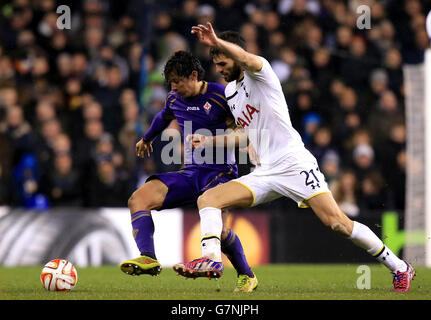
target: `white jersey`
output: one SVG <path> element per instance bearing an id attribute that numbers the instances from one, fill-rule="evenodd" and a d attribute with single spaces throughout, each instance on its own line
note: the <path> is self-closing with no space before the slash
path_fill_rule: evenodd
<path id="1" fill-rule="evenodd" d="M 240 82 L 234 81 L 229 83 L 225 90 L 227 101 L 237 124 L 242 126 L 250 141 L 256 151 L 260 166 L 256 166 L 255 170 L 232 181 L 242 184 L 250 190 L 253 196 L 252 206 L 267 202 L 283 196 L 288 197 L 296 201 L 299 207 L 307 207 L 309 199 L 319 194 L 330 192 L 324 177 L 319 168 L 316 159 L 305 147 L 299 134 L 292 126 L 287 106 L 280 82 L 267 60 L 261 57 L 263 61 L 263 68 L 257 72 L 244 72 L 244 77 Z"/>
<path id="2" fill-rule="evenodd" d="M 312 156 L 305 148 L 300 135 L 292 126 L 287 105 L 280 82 L 268 61 L 264 58 L 260 57 L 263 61 L 263 66 L 261 70 L 256 72 L 244 71 L 244 78 L 240 81 L 232 81 L 226 86 L 225 93 L 227 100 L 229 106 L 237 124 L 242 126 L 256 152 L 262 168 L 269 170 L 275 163 L 297 161 L 299 152 L 304 157 Z"/>

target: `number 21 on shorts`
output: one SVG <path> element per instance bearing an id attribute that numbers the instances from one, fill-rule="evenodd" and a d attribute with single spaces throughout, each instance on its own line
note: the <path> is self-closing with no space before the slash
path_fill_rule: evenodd
<path id="1" fill-rule="evenodd" d="M 318 188 L 320 188 L 320 182 L 316 175 L 314 171 L 314 169 L 312 169 L 308 171 L 304 170 L 300 172 L 301 176 L 303 174 L 305 177 L 305 184 L 306 186 L 310 186 L 313 190 L 317 187 Z M 319 169 L 317 166 L 316 171 L 319 171 Z"/>

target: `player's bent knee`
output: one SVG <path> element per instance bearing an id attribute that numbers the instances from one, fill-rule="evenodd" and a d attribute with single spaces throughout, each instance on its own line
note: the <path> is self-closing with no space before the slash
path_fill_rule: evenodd
<path id="1" fill-rule="evenodd" d="M 160 208 L 163 204 L 164 196 L 158 192 L 149 188 L 140 188 L 133 193 L 128 200 L 128 206 L 131 212 L 131 213 L 135 212 L 139 210 L 151 210 Z"/>
<path id="2" fill-rule="evenodd" d="M 200 195 L 197 200 L 197 205 L 199 209 L 203 208 L 208 206 L 207 203 L 208 202 L 207 197 L 204 191 L 204 194 Z"/>
<path id="3" fill-rule="evenodd" d="M 128 206 L 129 208 L 133 207 L 136 200 L 136 198 L 134 194 L 134 193 L 129 197 L 128 202 Z"/>
<path id="4" fill-rule="evenodd" d="M 138 191 L 136 191 L 129 197 L 128 202 L 128 208 L 129 208 L 131 213 L 133 213 L 139 210 L 148 210 L 148 204 L 145 200 L 140 197 Z"/>
<path id="5" fill-rule="evenodd" d="M 216 198 L 211 195 L 211 190 L 208 190 L 198 197 L 197 204 L 199 209 L 201 209 L 207 207 L 214 207 L 218 208 L 218 203 Z"/>

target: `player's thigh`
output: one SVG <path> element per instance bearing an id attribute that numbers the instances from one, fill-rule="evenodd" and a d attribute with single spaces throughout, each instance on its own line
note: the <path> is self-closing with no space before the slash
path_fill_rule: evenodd
<path id="1" fill-rule="evenodd" d="M 130 210 L 133 211 L 133 209 L 142 210 L 143 207 L 147 210 L 157 209 L 162 206 L 165 198 L 168 191 L 168 188 L 165 183 L 158 179 L 154 179 L 147 182 L 140 187 L 133 193 L 128 202 Z"/>
<path id="2" fill-rule="evenodd" d="M 240 183 L 234 181 L 230 181 L 219 185 L 204 192 L 198 199 L 198 208 L 201 209 L 205 207 L 213 207 L 218 208 L 223 210 L 226 209 L 240 207 L 248 207 L 252 205 L 254 199 L 253 194 L 249 189 Z"/>
<path id="3" fill-rule="evenodd" d="M 318 218 L 327 226 L 331 228 L 335 231 L 345 236 L 350 236 L 353 228 L 353 222 L 339 207 L 336 202 L 331 193 L 321 193 L 307 200 L 307 203 L 312 209 Z"/>

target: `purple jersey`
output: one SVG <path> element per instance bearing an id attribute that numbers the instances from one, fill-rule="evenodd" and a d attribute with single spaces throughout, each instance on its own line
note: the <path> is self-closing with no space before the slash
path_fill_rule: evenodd
<path id="1" fill-rule="evenodd" d="M 177 120 L 181 129 L 182 136 L 204 129 L 208 130 L 214 136 L 218 129 L 226 130 L 234 121 L 226 102 L 224 91 L 224 86 L 216 83 L 205 83 L 204 88 L 200 94 L 189 99 L 184 99 L 173 91 L 169 92 L 164 108 L 155 116 L 149 129 L 143 137 L 146 141 L 151 141 L 166 128 L 173 119 Z M 189 163 L 187 159 L 189 152 L 185 151 L 186 157 L 186 166 L 181 171 L 161 173 L 150 176 L 147 180 L 159 179 L 169 188 L 162 206 L 159 210 L 192 205 L 196 205 L 197 198 L 206 190 L 231 180 L 237 178 L 238 172 L 233 150 L 214 149 L 213 151 L 220 152 L 224 157 L 224 161 L 218 162 L 214 153 L 212 164 L 206 163 L 197 163 L 194 156 Z M 184 148 L 187 149 L 187 143 Z"/>
<path id="2" fill-rule="evenodd" d="M 198 133 L 206 135 L 212 135 L 221 134 L 216 129 L 224 131 L 234 123 L 233 117 L 227 104 L 224 92 L 225 87 L 221 84 L 204 82 L 204 87 L 201 93 L 193 97 L 185 99 L 173 91 L 170 91 L 167 97 L 164 108 L 157 114 L 150 128 L 144 136 L 144 140 L 151 141 L 165 129 L 171 120 L 176 119 L 181 129 L 182 136 L 194 133 Z M 185 142 L 185 160 L 186 164 L 202 164 L 206 166 L 213 164 L 235 164 L 234 150 L 230 150 L 222 148 L 213 148 L 210 162 L 201 149 L 199 155 L 199 161 L 195 159 L 197 154 L 192 156 L 190 145 Z M 204 163 L 201 162 L 205 159 Z"/>

